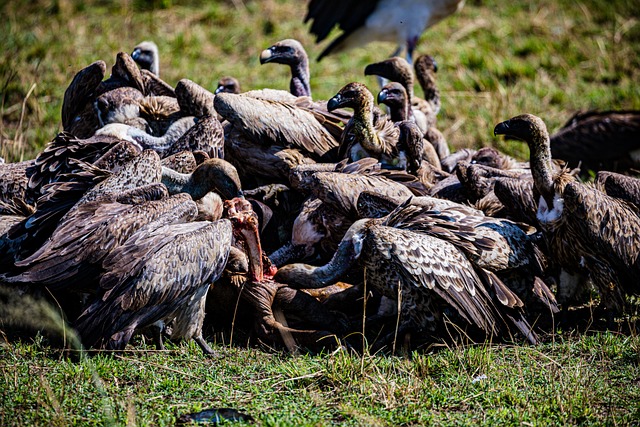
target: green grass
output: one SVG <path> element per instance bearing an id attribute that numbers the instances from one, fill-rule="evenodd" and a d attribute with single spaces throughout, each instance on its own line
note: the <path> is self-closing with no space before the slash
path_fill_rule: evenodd
<path id="1" fill-rule="evenodd" d="M 157 353 L 140 344 L 135 349 L 144 351 L 114 357 L 98 355 L 81 362 L 70 362 L 37 339 L 32 343 L 7 343 L 0 347 L 0 386 L 2 390 L 0 425 L 173 425 L 177 416 L 213 407 L 232 407 L 250 414 L 265 426 L 306 425 L 570 425 L 632 425 L 640 418 L 640 342 L 639 338 L 607 333 L 592 333 L 581 337 L 557 335 L 554 343 L 535 346 L 490 346 L 447 348 L 413 354 L 409 357 L 358 355 L 345 352 L 313 356 L 301 355 L 294 356 L 251 349 L 214 347 L 225 357 L 219 359 L 203 358 L 198 346 L 184 344 L 167 353 Z M 474 381 L 484 374 L 487 378 Z"/>
<path id="2" fill-rule="evenodd" d="M 278 65 L 259 66 L 259 52 L 279 39 L 294 37 L 301 40 L 314 59 L 325 45 L 315 45 L 302 22 L 306 2 L 289 0 L 181 1 L 159 0 L 155 1 L 69 0 L 43 1 L 13 1 L 0 3 L 0 33 L 2 37 L 0 61 L 0 155 L 10 160 L 31 159 L 60 129 L 60 110 L 63 93 L 75 72 L 94 61 L 102 58 L 111 67 L 118 51 L 129 51 L 142 39 L 155 39 L 161 51 L 161 74 L 172 85 L 182 78 L 189 78 L 208 88 L 214 88 L 218 79 L 226 74 L 240 78 L 244 89 L 270 87 L 287 89 L 289 71 Z M 640 17 L 635 0 L 597 1 L 544 0 L 533 2 L 521 0 L 511 1 L 468 1 L 461 12 L 428 31 L 419 45 L 418 52 L 432 54 L 439 63 L 439 80 L 443 101 L 439 124 L 452 147 L 494 145 L 522 158 L 527 154 L 524 145 L 494 139 L 491 132 L 495 123 L 524 112 L 541 115 L 552 130 L 558 128 L 575 110 L 640 108 Z M 349 81 L 362 81 L 375 90 L 375 79 L 363 75 L 364 65 L 387 56 L 394 48 L 388 44 L 376 44 L 311 64 L 312 88 L 316 99 L 328 99 Z"/>
<path id="3" fill-rule="evenodd" d="M 585 335 L 559 334 L 549 343 L 537 346 L 501 345 L 436 349 L 401 358 L 368 354 L 290 355 L 254 349 L 216 347 L 224 359 L 204 359 L 195 344 L 180 344 L 167 354 L 150 351 L 126 353 L 123 358 L 100 355 L 81 362 L 70 362 L 46 340 L 5 340 L 0 346 L 0 425 L 174 425 L 176 415 L 212 407 L 231 407 L 245 410 L 265 425 L 494 425 L 637 424 L 640 417 L 640 340 L 636 334 L 591 333 Z M 77 70 L 100 58 L 111 66 L 118 51 L 128 51 L 142 39 L 155 39 L 161 50 L 161 74 L 170 85 L 185 77 L 212 89 L 222 75 L 238 76 L 245 90 L 264 87 L 288 88 L 288 70 L 276 65 L 259 66 L 259 52 L 281 38 L 300 38 L 313 58 L 321 51 L 301 24 L 306 2 L 289 0 L 181 1 L 0 1 L 0 155 L 10 161 L 32 158 L 60 129 L 60 110 L 64 91 Z M 635 0 L 599 1 L 540 0 L 536 1 L 468 1 L 462 12 L 427 32 L 419 45 L 419 53 L 430 53 L 438 60 L 443 107 L 438 123 L 453 148 L 493 145 L 523 159 L 527 154 L 524 145 L 492 138 L 492 128 L 497 122 L 526 111 L 542 116 L 553 131 L 577 110 L 640 108 L 640 17 Z M 347 82 L 359 80 L 376 89 L 375 79 L 362 76 L 365 64 L 384 58 L 394 48 L 385 43 L 311 63 L 313 97 L 327 100 Z M 39 321 L 41 316 L 14 306 L 19 316 Z M 0 324 L 0 332 L 10 332 L 11 324 Z M 150 348 L 138 342 L 135 350 Z M 482 373 L 487 379 L 472 383 Z"/>

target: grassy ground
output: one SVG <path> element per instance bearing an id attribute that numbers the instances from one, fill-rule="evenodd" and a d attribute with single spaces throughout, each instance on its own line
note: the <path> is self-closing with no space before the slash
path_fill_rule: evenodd
<path id="1" fill-rule="evenodd" d="M 68 361 L 41 340 L 20 342 L 7 339 L 0 347 L 0 425 L 174 425 L 176 414 L 223 406 L 246 410 L 265 425 L 423 425 L 492 425 L 637 424 L 640 417 L 640 340 L 636 334 L 593 333 L 585 335 L 558 335 L 552 342 L 535 347 L 502 345 L 436 349 L 404 358 L 339 353 L 315 356 L 291 356 L 261 350 L 217 347 L 224 359 L 203 359 L 197 346 L 182 344 L 166 354 L 149 351 L 114 357 L 99 356 L 77 363 Z M 287 71 L 275 65 L 259 66 L 259 51 L 278 40 L 290 37 L 300 38 L 313 58 L 320 52 L 301 23 L 306 2 L 289 0 L 169 2 L 171 1 L 0 1 L 0 155 L 10 161 L 31 158 L 60 130 L 60 108 L 65 88 L 77 70 L 100 58 L 111 65 L 118 51 L 129 51 L 142 39 L 154 39 L 161 49 L 161 74 L 171 85 L 186 77 L 212 89 L 222 75 L 236 75 L 246 89 L 265 87 L 288 88 Z M 495 145 L 521 157 L 527 156 L 523 146 L 492 138 L 494 123 L 526 111 L 542 116 L 554 130 L 578 109 L 640 108 L 640 23 L 635 0 L 599 1 L 540 0 L 468 1 L 462 12 L 427 33 L 419 46 L 420 53 L 430 53 L 438 60 L 443 106 L 439 124 L 453 147 Z M 394 47 L 383 44 L 311 63 L 314 97 L 326 100 L 349 81 L 360 80 L 375 88 L 375 80 L 361 75 L 366 63 L 384 58 Z M 472 382 L 482 374 L 488 378 Z"/>
<path id="2" fill-rule="evenodd" d="M 185 76 L 211 89 L 224 74 L 240 78 L 244 89 L 271 87 L 287 89 L 287 70 L 275 65 L 259 66 L 259 52 L 281 38 L 299 38 L 315 58 L 323 46 L 315 46 L 302 23 L 306 2 L 292 0 L 172 1 L 42 0 L 0 2 L 0 33 L 2 37 L 0 61 L 0 155 L 10 160 L 32 158 L 60 129 L 60 110 L 63 93 L 76 71 L 98 59 L 104 59 L 110 67 L 118 51 L 129 51 L 142 39 L 155 39 L 161 51 L 161 74 L 172 85 Z M 431 53 L 439 63 L 439 86 L 442 90 L 443 108 L 439 123 L 453 148 L 493 144 L 523 158 L 527 153 L 523 146 L 495 140 L 491 134 L 494 124 L 524 111 L 543 116 L 551 129 L 558 128 L 574 111 L 595 108 L 640 108 L 640 13 L 634 0 L 603 2 L 596 0 L 485 1 L 469 0 L 461 12 L 427 32 L 419 45 L 419 53 Z M 328 99 L 349 81 L 359 80 L 376 89 L 375 79 L 363 76 L 364 65 L 387 57 L 394 47 L 388 44 L 378 44 L 311 64 L 313 93 L 317 99 Z"/>
<path id="3" fill-rule="evenodd" d="M 168 353 L 140 352 L 113 357 L 100 355 L 79 363 L 66 360 L 57 352 L 36 341 L 30 344 L 6 344 L 0 347 L 1 425 L 173 425 L 177 416 L 213 407 L 232 407 L 250 414 L 264 426 L 307 425 L 568 425 L 634 425 L 640 418 L 640 342 L 639 338 L 607 333 L 594 333 L 578 337 L 557 337 L 554 343 L 536 346 L 486 346 L 436 350 L 432 353 L 415 353 L 409 358 L 349 354 L 345 352 L 314 356 L 303 355 L 291 356 L 259 350 L 215 347 L 223 356 L 219 359 L 203 358 L 197 345 L 183 345 Z"/>

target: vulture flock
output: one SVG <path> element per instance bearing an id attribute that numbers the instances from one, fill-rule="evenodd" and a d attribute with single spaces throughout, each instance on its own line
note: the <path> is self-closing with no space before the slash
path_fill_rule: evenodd
<path id="1" fill-rule="evenodd" d="M 346 82 L 328 102 L 312 99 L 308 58 L 300 42 L 289 38 L 262 51 L 259 62 L 289 65 L 291 72 L 290 90 L 263 89 L 241 92 L 238 80 L 226 76 L 212 92 L 185 78 L 172 87 L 159 77 L 158 48 L 151 42 L 140 43 L 131 54 L 119 53 L 107 79 L 105 62 L 98 61 L 77 72 L 66 90 L 61 115 L 63 129 L 34 160 L 0 165 L 0 282 L 9 293 L 38 295 L 61 307 L 86 348 L 123 351 L 136 333 L 147 335 L 162 350 L 164 339 L 194 339 L 206 354 L 214 353 L 206 341 L 216 333 L 270 346 L 316 350 L 344 345 L 356 348 L 364 343 L 377 349 L 414 348 L 439 340 L 457 338 L 535 343 L 573 308 L 586 304 L 596 292 L 600 302 L 594 311 L 608 322 L 632 313 L 631 296 L 640 294 L 640 180 L 620 173 L 640 167 L 640 113 L 636 111 L 587 112 L 573 116 L 563 128 L 551 136 L 542 119 L 525 113 L 496 124 L 494 134 L 524 141 L 530 149 L 530 162 L 518 162 L 489 147 L 451 153 L 436 120 L 440 107 L 436 61 L 427 55 L 417 57 L 412 65 L 400 56 L 367 66 L 364 72 L 390 81 L 376 94 L 360 82 Z M 577 166 L 599 171 L 594 183 L 582 183 Z M 424 97 L 417 96 L 413 82 L 417 81 Z"/>

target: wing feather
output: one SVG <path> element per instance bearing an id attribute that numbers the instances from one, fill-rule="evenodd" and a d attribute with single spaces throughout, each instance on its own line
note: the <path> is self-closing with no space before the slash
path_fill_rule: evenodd
<path id="1" fill-rule="evenodd" d="M 318 159 L 324 155 L 330 150 L 338 146 L 338 142 L 315 117 L 313 113 L 288 103 L 256 98 L 235 94 L 220 93 L 215 97 L 214 104 L 216 111 L 235 126 L 247 133 L 252 139 L 264 145 L 278 145 L 303 149 Z"/>
<path id="2" fill-rule="evenodd" d="M 371 227 L 375 232 L 368 234 L 378 250 L 384 255 L 406 284 L 432 290 L 448 304 L 455 308 L 461 316 L 469 322 L 476 325 L 488 333 L 496 333 L 498 329 L 496 324 L 495 307 L 484 291 L 484 286 L 470 263 L 462 253 L 451 244 L 433 237 L 383 226 Z"/>
<path id="3" fill-rule="evenodd" d="M 86 345 L 95 345 L 101 341 L 116 340 L 123 331 L 145 327 L 159 320 L 172 318 L 200 289 L 218 278 L 224 269 L 232 241 L 232 225 L 227 219 L 214 222 L 198 222 L 163 226 L 151 231 L 139 232 L 106 258 L 103 265 L 107 271 L 101 281 L 101 286 L 108 289 L 102 297 L 87 308 L 78 320 L 77 327 Z"/>

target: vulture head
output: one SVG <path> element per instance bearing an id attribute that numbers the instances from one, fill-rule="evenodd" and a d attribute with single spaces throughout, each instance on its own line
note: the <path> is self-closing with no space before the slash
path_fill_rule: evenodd
<path id="1" fill-rule="evenodd" d="M 307 61 L 307 54 L 301 43 L 293 39 L 286 39 L 276 43 L 270 47 L 262 51 L 260 58 L 260 64 L 273 63 L 278 63 L 293 66 L 297 66 L 299 63 Z"/>
<path id="2" fill-rule="evenodd" d="M 214 94 L 223 93 L 230 93 L 237 94 L 241 92 L 240 85 L 239 81 L 235 78 L 230 76 L 225 76 L 218 81 L 217 87 Z"/>
<path id="3" fill-rule="evenodd" d="M 363 83 L 354 82 L 346 85 L 333 97 L 328 101 L 327 106 L 328 110 L 332 111 L 338 108 L 351 108 L 357 110 L 368 104 L 373 104 L 373 96 Z"/>
<path id="4" fill-rule="evenodd" d="M 159 53 L 157 45 L 151 41 L 143 41 L 135 47 L 130 57 L 142 68 L 150 71 L 157 76 L 159 73 Z"/>

